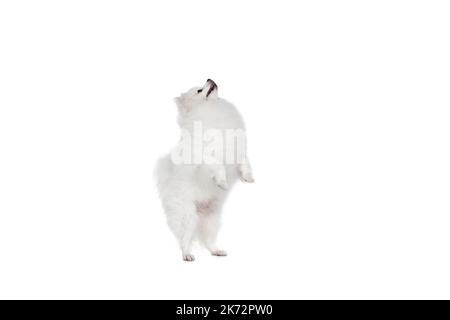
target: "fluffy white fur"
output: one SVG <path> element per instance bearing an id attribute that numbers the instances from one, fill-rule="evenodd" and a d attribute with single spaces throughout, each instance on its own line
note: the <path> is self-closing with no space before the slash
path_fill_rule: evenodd
<path id="1" fill-rule="evenodd" d="M 185 261 L 193 261 L 192 246 L 194 240 L 199 240 L 214 256 L 225 256 L 226 252 L 216 247 L 216 239 L 220 223 L 221 210 L 224 202 L 232 186 L 239 178 L 246 182 L 254 182 L 249 162 L 226 164 L 175 164 L 169 154 L 157 162 L 156 174 L 158 189 L 169 226 L 177 239 L 182 252 L 182 256 Z M 178 123 L 182 129 L 192 132 L 195 123 L 201 121 L 204 130 L 213 129 L 240 129 L 245 130 L 244 123 L 240 114 L 232 104 L 218 96 L 217 86 L 212 80 L 208 80 L 204 87 L 195 87 L 175 99 L 178 109 Z"/>

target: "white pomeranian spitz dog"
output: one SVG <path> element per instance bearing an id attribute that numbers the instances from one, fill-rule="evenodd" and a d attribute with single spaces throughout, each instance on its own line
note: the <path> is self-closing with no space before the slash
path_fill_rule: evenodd
<path id="1" fill-rule="evenodd" d="M 209 78 L 203 87 L 195 87 L 175 98 L 178 109 L 178 122 L 181 128 L 182 136 L 177 146 L 170 154 L 159 160 L 156 169 L 156 175 L 159 192 L 167 218 L 168 225 L 178 240 L 184 261 L 195 261 L 191 249 L 194 240 L 199 240 L 214 256 L 226 256 L 227 252 L 216 247 L 216 239 L 220 224 L 221 208 L 231 188 L 239 178 L 245 182 L 254 182 L 250 165 L 246 156 L 245 126 L 241 116 L 235 107 L 227 101 L 218 97 L 218 86 Z"/>

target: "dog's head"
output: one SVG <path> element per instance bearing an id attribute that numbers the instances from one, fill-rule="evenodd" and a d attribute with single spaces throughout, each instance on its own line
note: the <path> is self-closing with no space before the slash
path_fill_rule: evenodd
<path id="1" fill-rule="evenodd" d="M 180 112 L 188 112 L 197 105 L 199 105 L 205 102 L 210 100 L 214 100 L 218 98 L 218 87 L 216 83 L 212 80 L 208 79 L 203 87 L 196 87 L 192 88 L 186 92 L 181 94 L 179 97 L 175 98 L 175 101 L 178 107 Z"/>

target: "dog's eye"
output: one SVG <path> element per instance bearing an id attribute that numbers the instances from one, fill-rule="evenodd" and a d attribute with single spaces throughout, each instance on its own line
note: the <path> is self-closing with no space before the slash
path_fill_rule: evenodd
<path id="1" fill-rule="evenodd" d="M 197 92 L 198 94 L 202 92 L 203 89 L 198 89 Z"/>

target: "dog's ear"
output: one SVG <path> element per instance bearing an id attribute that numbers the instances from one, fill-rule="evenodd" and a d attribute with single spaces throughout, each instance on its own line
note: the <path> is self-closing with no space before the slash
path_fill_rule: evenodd
<path id="1" fill-rule="evenodd" d="M 175 102 L 178 108 L 179 112 L 186 113 L 190 111 L 190 106 L 180 97 L 176 97 L 175 99 L 174 97 L 174 102 Z"/>
<path id="2" fill-rule="evenodd" d="M 175 96 L 174 101 L 178 108 L 179 107 L 180 109 L 182 102 L 181 104 L 181 99 L 180 97 L 176 97 Z"/>

